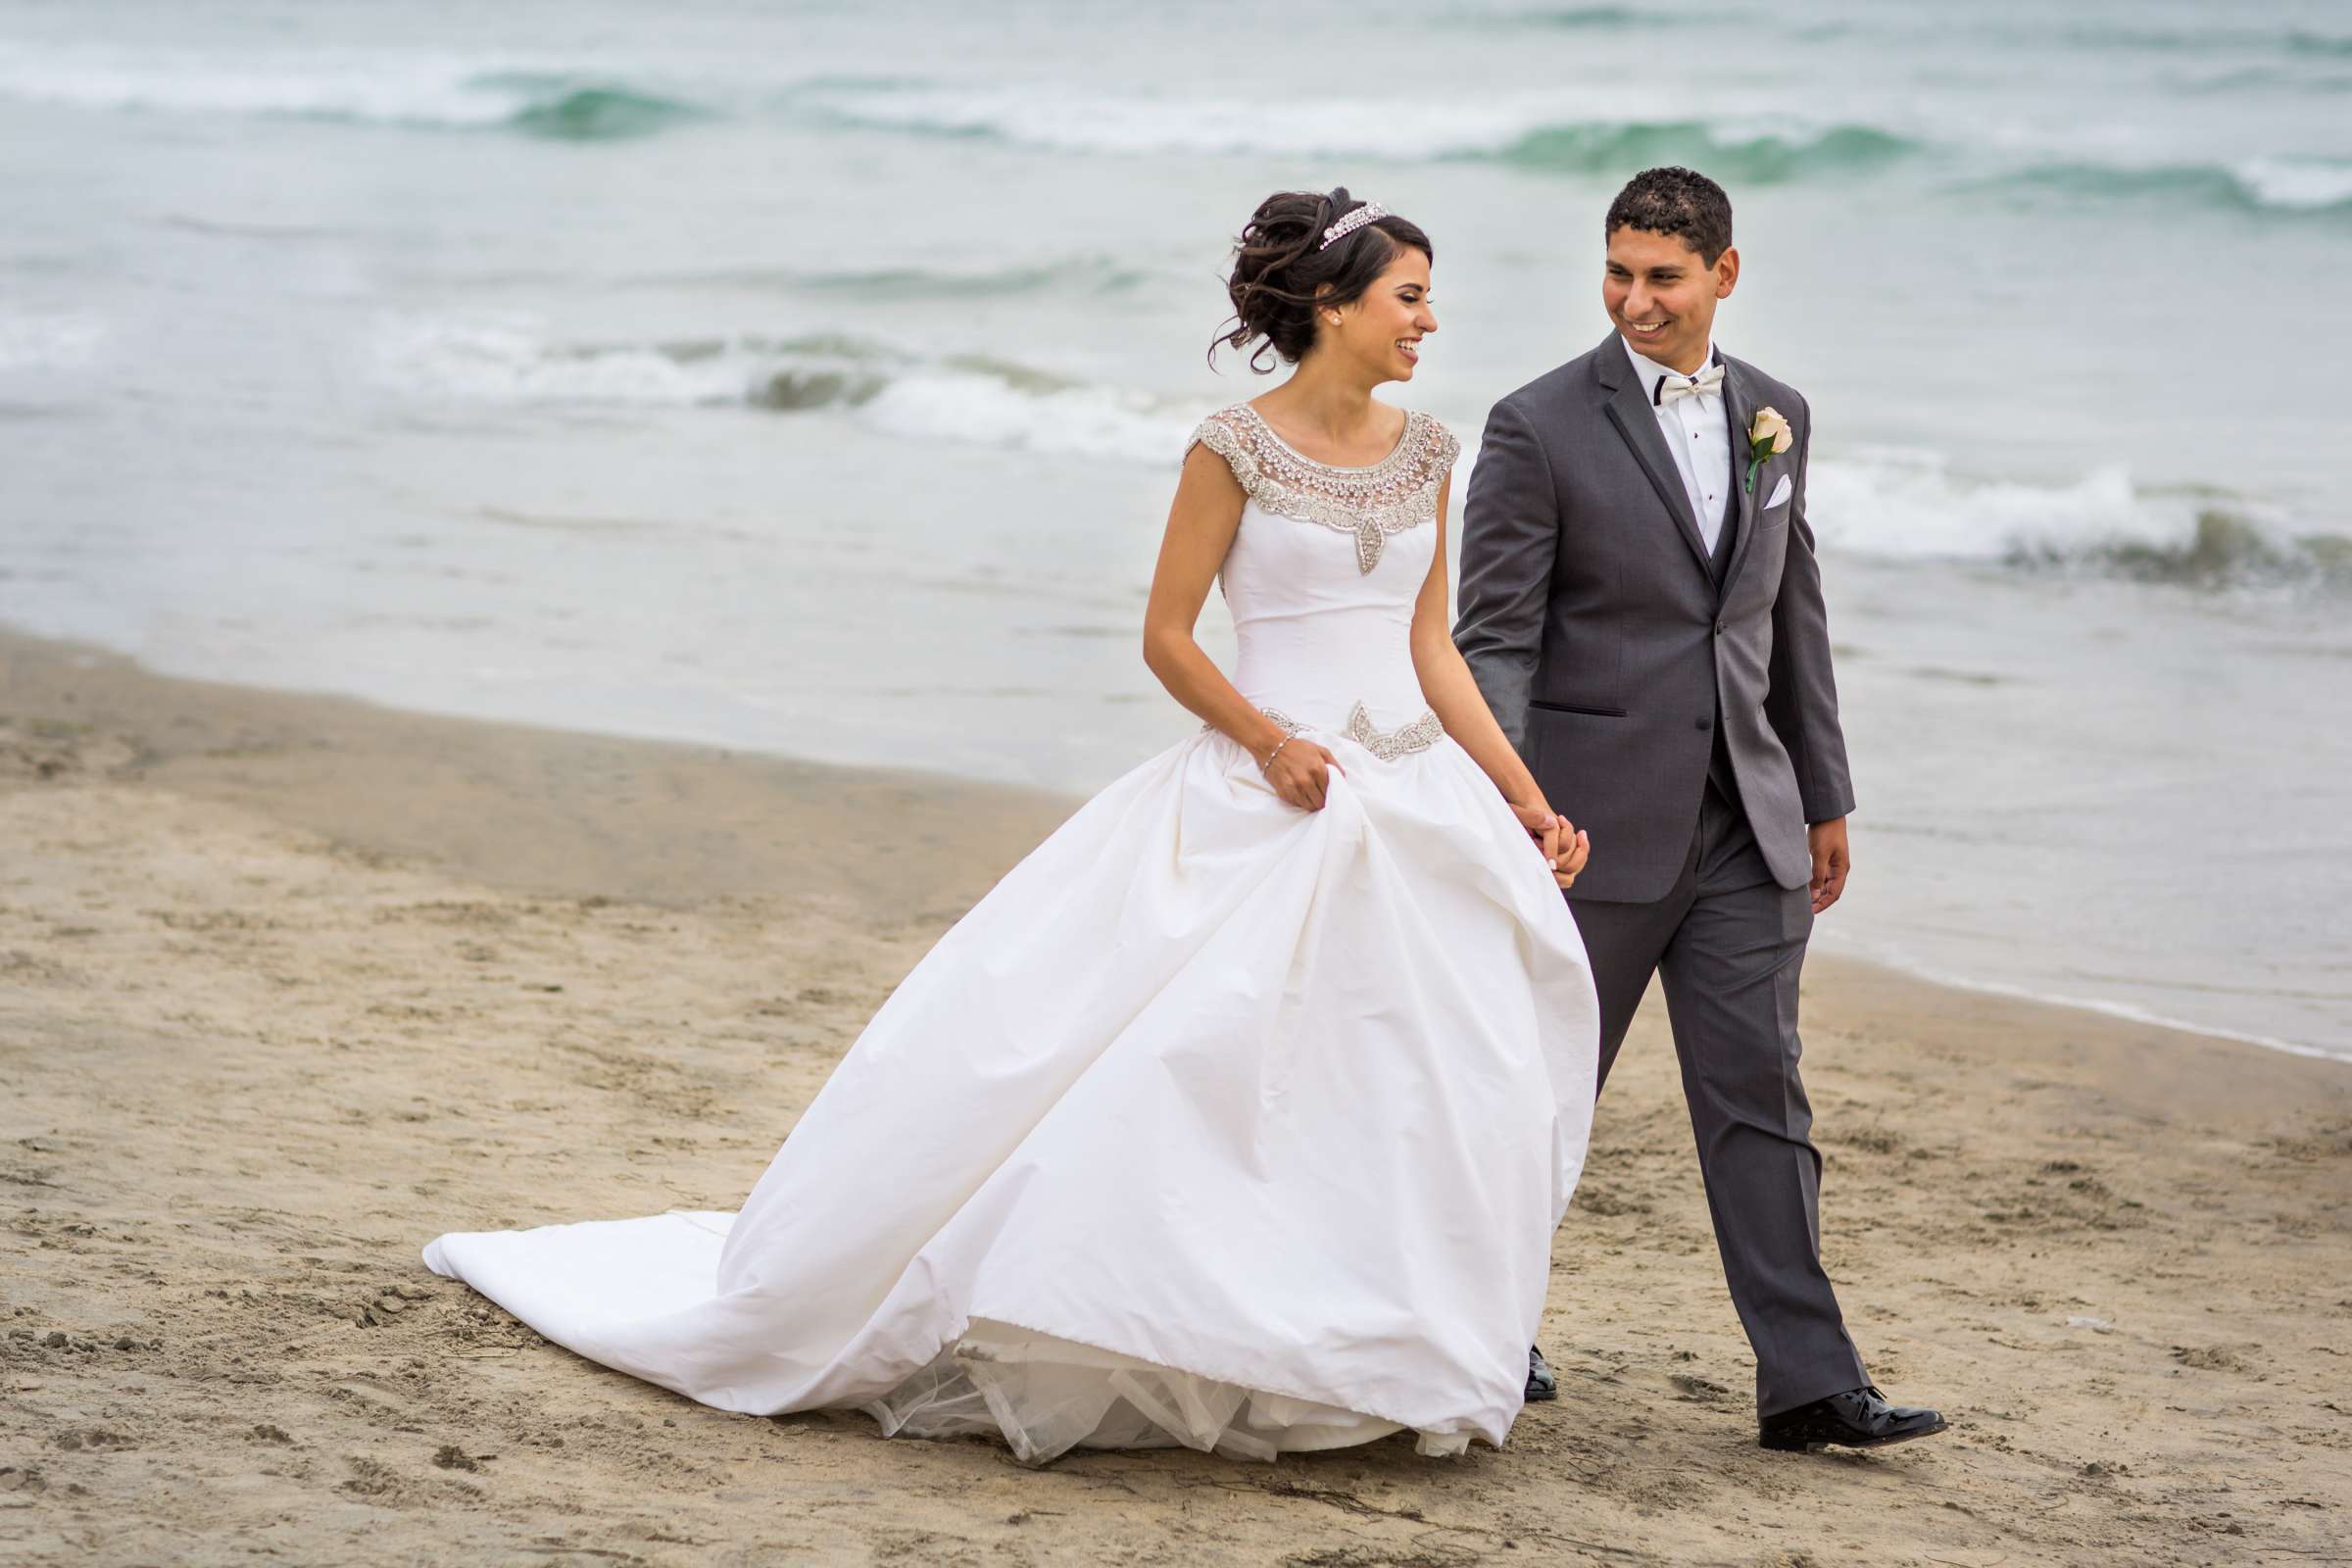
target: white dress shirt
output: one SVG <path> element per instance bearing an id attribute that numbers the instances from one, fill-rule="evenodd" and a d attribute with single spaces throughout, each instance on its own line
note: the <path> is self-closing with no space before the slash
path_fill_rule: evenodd
<path id="1" fill-rule="evenodd" d="M 1728 405 L 1719 386 L 1698 394 L 1681 397 L 1668 406 L 1658 399 L 1660 377 L 1687 384 L 1691 378 L 1641 354 L 1620 334 L 1645 395 L 1649 398 L 1709 554 L 1714 553 L 1730 497 L 1731 451 Z M 1713 363 L 1716 355 L 1710 342 L 1704 364 Z"/>

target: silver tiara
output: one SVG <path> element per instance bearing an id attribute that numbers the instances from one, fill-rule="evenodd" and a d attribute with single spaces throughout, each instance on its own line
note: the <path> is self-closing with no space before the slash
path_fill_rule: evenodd
<path id="1" fill-rule="evenodd" d="M 1318 251 L 1325 249 L 1361 227 L 1390 215 L 1387 209 L 1375 201 L 1354 209 L 1324 230 Z"/>

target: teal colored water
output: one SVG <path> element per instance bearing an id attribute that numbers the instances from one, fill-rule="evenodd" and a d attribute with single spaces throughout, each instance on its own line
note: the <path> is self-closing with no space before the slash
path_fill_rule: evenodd
<path id="1" fill-rule="evenodd" d="M 169 670 L 349 691 L 408 705 L 1093 789 L 1189 727 L 1135 657 L 1137 620 L 1178 451 L 1199 414 L 1258 389 L 1235 365 L 1206 366 L 1227 239 L 1266 190 L 1343 182 L 1420 220 L 1436 238 L 1439 332 L 1405 399 L 1474 437 L 1493 399 L 1598 339 L 1599 215 L 1635 168 L 1684 160 L 1733 188 L 1745 271 L 1720 338 L 1807 391 L 1821 431 L 1812 480 L 1861 790 L 1856 889 L 1822 939 L 1935 972 L 2352 1054 L 2352 947 L 2340 909 L 2352 867 L 2352 521 L 2339 368 L 2352 360 L 2340 261 L 2352 239 L 2352 17 L 2338 4 L 1640 5 L 902 5 L 321 4 L 0 4 L 0 620 L 126 649 Z"/>

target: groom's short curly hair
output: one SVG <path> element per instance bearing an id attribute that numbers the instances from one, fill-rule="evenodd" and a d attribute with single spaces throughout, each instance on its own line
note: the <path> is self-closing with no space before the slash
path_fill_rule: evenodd
<path id="1" fill-rule="evenodd" d="M 1642 171 L 1627 183 L 1610 204 L 1604 225 L 1604 242 L 1622 227 L 1680 237 L 1699 256 L 1703 264 L 1711 268 L 1733 241 L 1732 205 L 1726 192 L 1715 181 L 1692 170 L 1675 165 Z"/>

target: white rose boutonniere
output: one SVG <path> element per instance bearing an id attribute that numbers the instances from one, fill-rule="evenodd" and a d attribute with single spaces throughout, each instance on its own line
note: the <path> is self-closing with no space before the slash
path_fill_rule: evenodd
<path id="1" fill-rule="evenodd" d="M 1769 406 L 1758 411 L 1748 433 L 1750 457 L 1742 493 L 1752 493 L 1757 473 L 1764 462 L 1770 457 L 1786 453 L 1791 445 L 1792 434 L 1786 417 Z"/>

